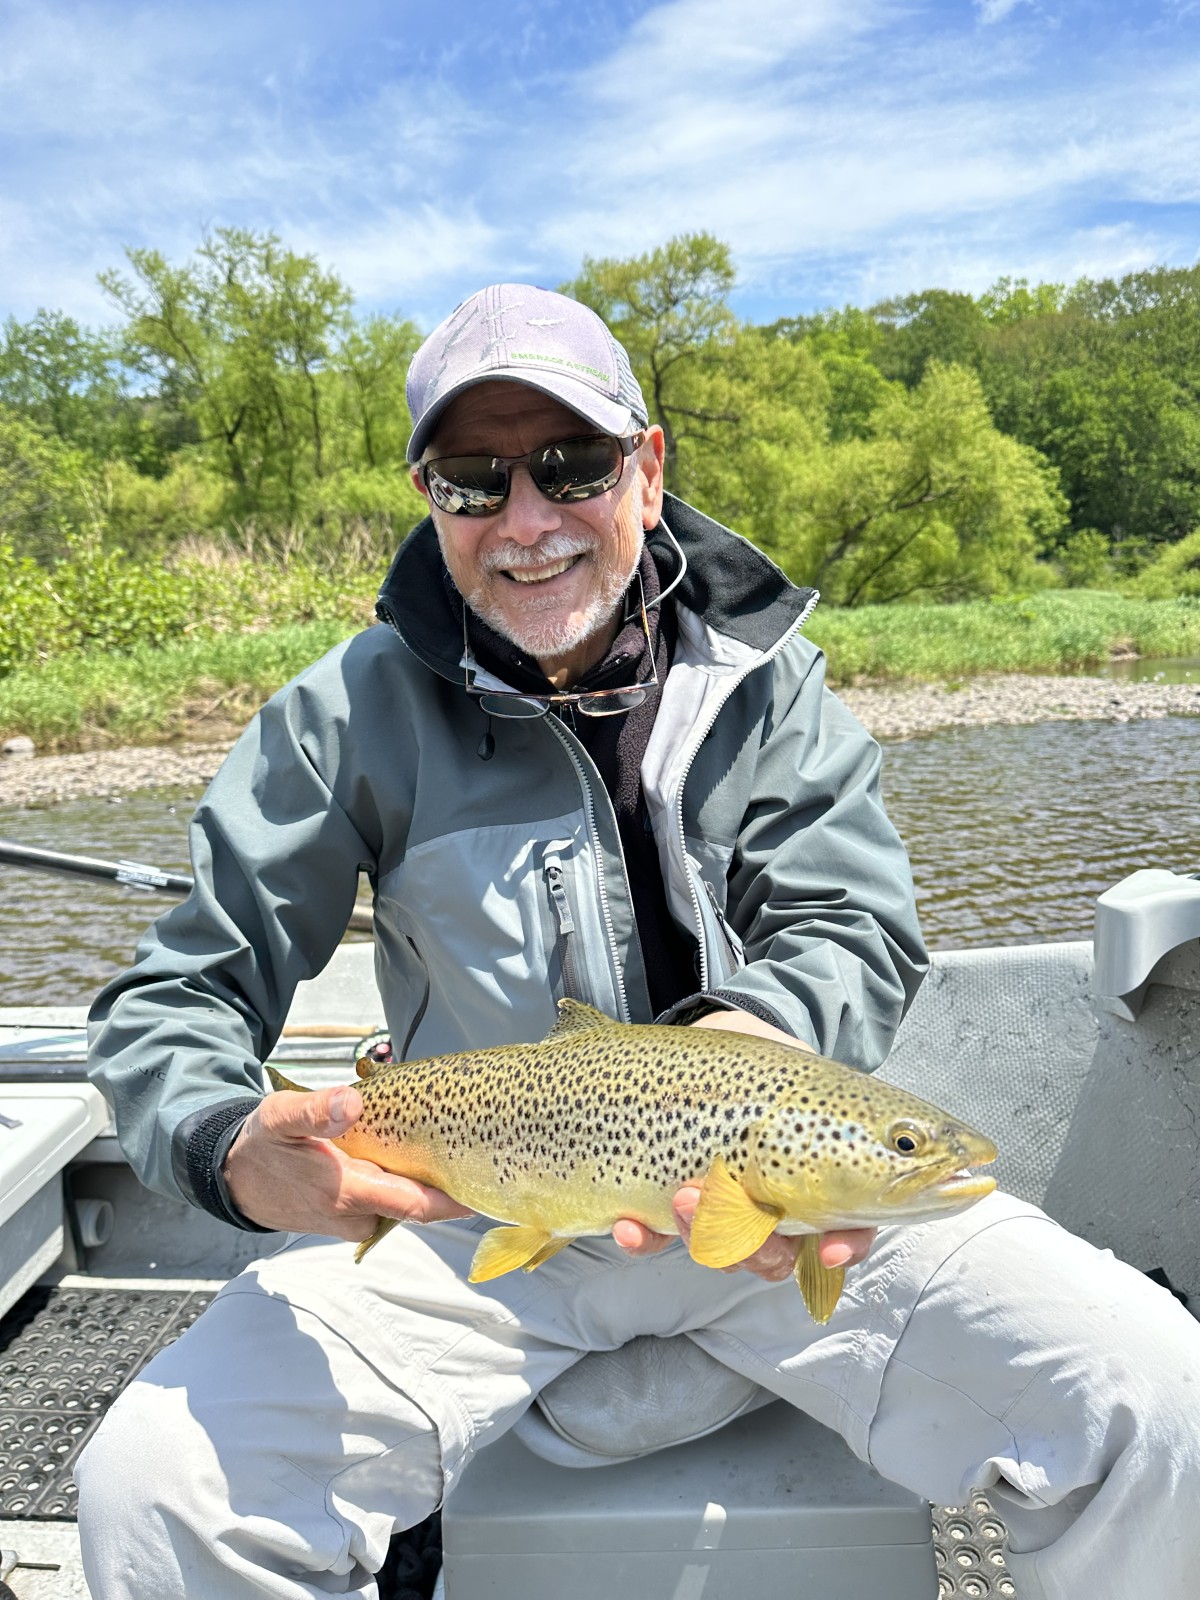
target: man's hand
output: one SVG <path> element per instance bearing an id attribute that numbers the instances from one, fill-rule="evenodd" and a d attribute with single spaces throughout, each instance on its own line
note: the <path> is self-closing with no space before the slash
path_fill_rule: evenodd
<path id="1" fill-rule="evenodd" d="M 247 1218 L 266 1227 L 292 1232 L 308 1232 L 360 1242 L 370 1237 L 380 1217 L 422 1223 L 474 1214 L 438 1189 L 385 1171 L 369 1161 L 350 1158 L 329 1140 L 345 1133 L 363 1112 L 359 1090 L 349 1086 L 305 1093 L 282 1091 L 267 1095 L 244 1122 L 226 1158 L 224 1173 L 232 1200 Z"/>
<path id="2" fill-rule="evenodd" d="M 802 1238 L 773 1233 L 753 1255 L 734 1266 L 722 1269 L 727 1272 L 748 1270 L 770 1282 L 782 1282 L 792 1275 Z M 846 1267 L 863 1261 L 874 1243 L 876 1229 L 833 1230 L 821 1236 L 818 1255 L 826 1268 Z M 811 1049 L 808 1045 L 748 1012 L 738 1010 L 713 1012 L 690 1025 L 732 1031 L 771 1039 L 799 1049 Z M 631 1219 L 620 1219 L 613 1227 L 613 1238 L 632 1255 L 656 1254 L 671 1242 L 671 1236 L 660 1234 Z M 673 1211 L 679 1231 L 686 1244 L 690 1237 L 691 1223 L 702 1192 L 696 1185 L 688 1185 L 680 1189 L 673 1199 Z"/>
<path id="3" fill-rule="evenodd" d="M 781 1282 L 792 1276 L 802 1237 L 773 1233 L 754 1254 L 734 1266 L 721 1269 L 726 1272 L 749 1271 L 770 1282 Z M 876 1229 L 855 1229 L 830 1232 L 821 1236 L 819 1255 L 824 1266 L 831 1268 L 855 1264 L 865 1258 L 873 1244 Z M 662 1250 L 671 1242 L 671 1236 L 658 1233 L 631 1219 L 621 1219 L 613 1227 L 613 1238 L 632 1255 L 650 1255 Z M 673 1210 L 680 1234 L 686 1243 L 690 1237 L 691 1223 L 701 1195 L 700 1187 L 689 1185 L 678 1190 L 673 1201 Z"/>

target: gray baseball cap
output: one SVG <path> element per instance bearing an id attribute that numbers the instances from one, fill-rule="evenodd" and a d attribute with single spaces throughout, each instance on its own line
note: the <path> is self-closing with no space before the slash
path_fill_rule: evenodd
<path id="1" fill-rule="evenodd" d="M 414 356 L 407 374 L 407 398 L 414 428 L 406 450 L 409 462 L 418 461 L 447 405 L 460 393 L 485 380 L 505 379 L 531 386 L 557 399 L 604 432 L 620 436 L 648 423 L 646 406 L 626 352 L 600 317 L 584 304 L 554 292 L 523 284 L 502 284 L 486 287 L 463 302 L 429 335 Z"/>

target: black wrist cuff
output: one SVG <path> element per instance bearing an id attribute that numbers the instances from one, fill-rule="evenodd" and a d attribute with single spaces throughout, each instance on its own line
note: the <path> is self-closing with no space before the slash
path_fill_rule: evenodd
<path id="1" fill-rule="evenodd" d="M 177 1150 L 181 1150 L 183 1171 L 175 1171 L 180 1186 L 197 1207 L 242 1230 L 265 1233 L 275 1231 L 251 1221 L 235 1205 L 229 1193 L 222 1170 L 228 1152 L 243 1123 L 258 1103 L 257 1097 L 241 1095 L 193 1113 L 180 1124 L 176 1131 Z"/>
<path id="2" fill-rule="evenodd" d="M 720 1011 L 744 1011 L 767 1023 L 795 1036 L 793 1031 L 782 1017 L 770 1007 L 755 997 L 731 990 L 716 989 L 707 993 L 698 993 L 677 1002 L 657 1017 L 656 1022 L 669 1025 L 685 1025 L 693 1023 L 705 1016 Z"/>
<path id="3" fill-rule="evenodd" d="M 731 1008 L 743 1010 L 753 1015 L 762 1021 L 778 1028 L 782 1031 L 796 1037 L 794 1029 L 790 1027 L 783 1017 L 768 1005 L 754 996 L 730 990 L 715 990 L 709 998 L 719 998 L 728 1004 Z"/>

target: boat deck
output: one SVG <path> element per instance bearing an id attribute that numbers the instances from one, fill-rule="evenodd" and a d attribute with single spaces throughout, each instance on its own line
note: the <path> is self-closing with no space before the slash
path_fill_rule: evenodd
<path id="1" fill-rule="evenodd" d="M 110 1405 L 155 1353 L 186 1331 L 213 1298 L 213 1287 L 182 1282 L 149 1286 L 74 1276 L 32 1288 L 0 1321 L 0 1546 L 39 1566 L 17 1567 L 7 1581 L 18 1600 L 84 1600 L 88 1593 L 79 1562 L 73 1465 Z M 1004 1563 L 1004 1528 L 983 1494 L 964 1507 L 936 1507 L 933 1511 L 937 1588 L 928 1600 L 1001 1596 L 1009 1600 L 1018 1593 Z M 380 1583 L 380 1600 L 431 1600 L 439 1564 L 440 1536 L 436 1523 L 396 1539 Z"/>

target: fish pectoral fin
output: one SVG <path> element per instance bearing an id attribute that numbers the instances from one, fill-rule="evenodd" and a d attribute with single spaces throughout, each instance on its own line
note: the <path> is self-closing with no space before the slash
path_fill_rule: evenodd
<path id="1" fill-rule="evenodd" d="M 385 1236 L 399 1221 L 395 1218 L 379 1217 L 376 1222 L 376 1226 L 371 1235 L 356 1248 L 354 1260 L 356 1264 L 360 1264 L 367 1252 Z"/>
<path id="2" fill-rule="evenodd" d="M 578 1034 L 599 1029 L 614 1029 L 622 1026 L 601 1011 L 585 1003 L 569 998 L 558 1000 L 558 1018 L 546 1039 L 560 1041 Z"/>
<path id="3" fill-rule="evenodd" d="M 754 1254 L 772 1233 L 783 1214 L 781 1210 L 755 1201 L 729 1171 L 722 1158 L 718 1155 L 703 1183 L 699 1202 L 692 1223 L 689 1245 L 691 1255 L 697 1263 L 716 1268 L 734 1265 Z"/>
<path id="4" fill-rule="evenodd" d="M 844 1267 L 828 1268 L 822 1264 L 819 1257 L 820 1234 L 810 1234 L 803 1237 L 796 1263 L 794 1274 L 806 1306 L 814 1321 L 823 1325 L 830 1320 L 844 1286 L 845 1272 Z"/>
<path id="5" fill-rule="evenodd" d="M 544 1229 L 529 1225 L 501 1225 L 485 1234 L 477 1247 L 467 1279 L 472 1283 L 488 1281 L 518 1268 L 532 1270 L 571 1241 L 557 1238 Z"/>

